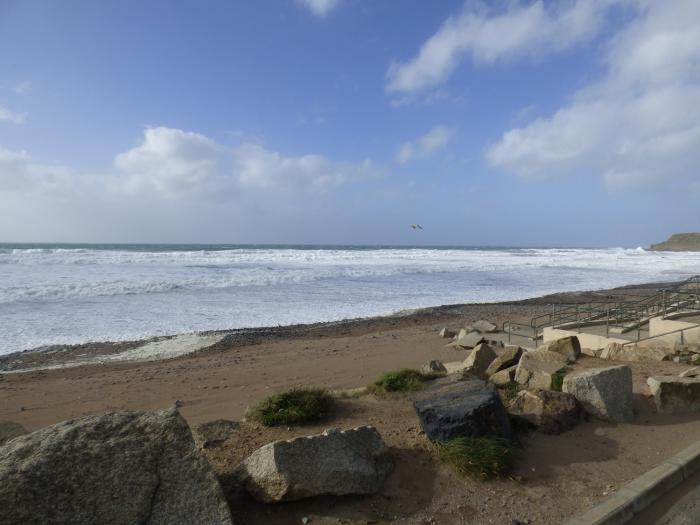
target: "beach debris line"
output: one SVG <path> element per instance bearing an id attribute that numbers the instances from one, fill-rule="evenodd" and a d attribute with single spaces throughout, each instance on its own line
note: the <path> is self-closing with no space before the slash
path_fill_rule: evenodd
<path id="1" fill-rule="evenodd" d="M 233 525 L 230 510 L 216 477 L 202 453 L 195 445 L 188 424 L 175 409 L 153 412 L 118 412 L 66 421 L 13 439 L 0 449 L 0 505 L 3 523 L 69 523 L 77 525 L 99 523 L 147 523 Z"/>
<path id="2" fill-rule="evenodd" d="M 377 430 L 370 425 L 347 430 L 327 429 L 321 434 L 270 443 L 255 451 L 240 464 L 235 473 L 236 479 L 255 500 L 267 503 L 296 500 L 323 495 L 373 494 L 379 491 L 394 467 L 394 461 Z"/>

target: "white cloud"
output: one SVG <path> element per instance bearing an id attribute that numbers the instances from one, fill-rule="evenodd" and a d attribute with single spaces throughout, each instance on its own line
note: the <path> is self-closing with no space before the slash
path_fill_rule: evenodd
<path id="1" fill-rule="evenodd" d="M 435 33 L 422 46 L 417 56 L 407 62 L 392 62 L 387 73 L 387 91 L 409 93 L 437 86 L 447 80 L 465 58 L 471 57 L 474 62 L 487 64 L 523 56 L 539 58 L 548 54 L 565 50 L 594 36 L 600 28 L 606 10 L 610 5 L 626 0 L 573 0 L 545 4 L 542 0 L 527 4 L 520 1 L 508 2 L 506 10 L 499 10 L 482 1 L 476 2 L 467 2 L 459 15 L 449 17 Z"/>
<path id="2" fill-rule="evenodd" d="M 415 140 L 406 142 L 399 146 L 396 156 L 396 162 L 404 164 L 413 160 L 427 157 L 433 154 L 434 152 L 447 146 L 454 136 L 455 130 L 446 126 L 440 125 L 434 127 L 424 135 Z"/>
<path id="3" fill-rule="evenodd" d="M 303 191 L 322 191 L 347 182 L 375 174 L 377 170 L 371 161 L 367 160 L 359 163 L 337 162 L 316 154 L 286 156 L 253 143 L 245 143 L 232 147 L 223 146 L 201 134 L 163 127 L 146 128 L 140 144 L 113 159 L 118 172 L 96 175 L 78 173 L 66 166 L 37 163 L 26 151 L 14 151 L 0 148 L 0 192 L 38 193 L 57 196 L 88 193 L 99 199 L 147 198 L 186 198 L 197 200 L 219 199 L 223 196 L 242 198 L 248 192 L 260 190 L 282 194 Z"/>
<path id="4" fill-rule="evenodd" d="M 316 16 L 321 17 L 325 17 L 329 13 L 340 5 L 341 0 L 297 0 L 308 9 Z"/>
<path id="5" fill-rule="evenodd" d="M 220 156 L 224 153 L 224 149 L 201 134 L 163 127 L 145 129 L 142 144 L 116 156 L 113 162 L 118 169 L 128 175 L 127 186 L 135 189 L 149 187 L 161 193 L 176 194 L 205 189 L 217 175 Z"/>
<path id="6" fill-rule="evenodd" d="M 16 124 L 21 124 L 25 122 L 26 118 L 26 113 L 19 114 L 11 111 L 1 106 L 0 107 L 0 122 L 4 121 L 9 122 Z"/>
<path id="7" fill-rule="evenodd" d="M 700 163 L 700 3 L 695 0 L 670 0 L 666 2 L 641 2 L 638 16 L 611 40 L 606 52 L 607 70 L 605 77 L 577 92 L 571 103 L 561 108 L 548 118 L 539 118 L 526 125 L 506 131 L 501 140 L 488 149 L 487 158 L 491 164 L 522 176 L 543 178 L 568 173 L 585 172 L 601 174 L 607 187 L 613 191 L 673 177 L 698 178 L 697 167 Z"/>
<path id="8" fill-rule="evenodd" d="M 146 187 L 168 196 L 211 191 L 240 191 L 248 189 L 287 190 L 321 190 L 368 174 L 373 171 L 373 164 L 368 160 L 358 164 L 337 162 L 316 154 L 288 157 L 254 143 L 244 143 L 234 147 L 223 146 L 200 134 L 174 129 L 160 127 L 146 129 L 140 145 L 115 157 L 115 166 L 126 175 L 126 186 L 132 191 L 141 191 Z"/>
<path id="9" fill-rule="evenodd" d="M 32 84 L 28 81 L 24 81 L 19 83 L 14 86 L 14 90 L 16 93 L 21 95 L 26 94 L 31 92 L 32 88 Z"/>

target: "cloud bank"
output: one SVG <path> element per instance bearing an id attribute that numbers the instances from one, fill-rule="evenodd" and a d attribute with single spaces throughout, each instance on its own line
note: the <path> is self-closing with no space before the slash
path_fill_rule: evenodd
<path id="1" fill-rule="evenodd" d="M 560 52 L 589 39 L 599 31 L 608 8 L 619 1 L 611 0 L 581 0 L 545 3 L 541 0 L 529 4 L 510 2 L 505 10 L 496 8 L 485 2 L 467 2 L 459 15 L 449 17 L 436 32 L 421 47 L 416 57 L 406 62 L 393 62 L 387 71 L 386 88 L 388 92 L 409 93 L 435 87 L 445 82 L 464 60 L 471 58 L 477 64 L 487 64 L 523 57 L 540 58 L 549 54 Z"/>
<path id="2" fill-rule="evenodd" d="M 26 151 L 13 151 L 0 148 L 0 192 L 18 191 L 22 192 L 57 193 L 84 192 L 87 188 L 102 196 L 121 197 L 128 195 L 169 198 L 194 198 L 213 194 L 233 196 L 252 190 L 264 190 L 268 192 L 318 192 L 375 173 L 375 167 L 370 160 L 355 163 L 337 162 L 317 154 L 286 156 L 253 143 L 245 143 L 232 147 L 224 146 L 201 134 L 165 127 L 145 128 L 140 144 L 114 157 L 115 173 L 96 175 L 80 174 L 66 166 L 42 164 L 34 161 Z"/>
<path id="3" fill-rule="evenodd" d="M 602 174 L 608 190 L 619 190 L 659 181 L 683 178 L 697 181 L 700 162 L 700 3 L 695 0 L 678 0 L 671 2 L 638 2 L 639 15 L 608 44 L 605 59 L 607 72 L 601 80 L 592 83 L 575 94 L 571 103 L 559 109 L 548 118 L 538 118 L 521 127 L 516 127 L 505 132 L 500 140 L 487 150 L 487 159 L 491 165 L 524 177 L 543 178 L 572 173 Z"/>

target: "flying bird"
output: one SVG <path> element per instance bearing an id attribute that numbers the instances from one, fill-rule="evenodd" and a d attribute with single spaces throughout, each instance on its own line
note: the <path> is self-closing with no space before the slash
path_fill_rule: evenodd
<path id="1" fill-rule="evenodd" d="M 411 227 L 412 229 L 417 230 L 415 229 L 423 230 L 423 227 L 419 224 L 412 224 Z"/>

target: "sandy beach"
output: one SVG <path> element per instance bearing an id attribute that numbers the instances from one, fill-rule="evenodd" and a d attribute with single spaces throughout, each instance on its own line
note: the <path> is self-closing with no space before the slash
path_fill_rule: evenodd
<path id="1" fill-rule="evenodd" d="M 636 418 L 631 425 L 616 425 L 590 420 L 559 437 L 533 433 L 522 436 L 516 469 L 510 478 L 486 483 L 459 479 L 451 470 L 432 461 L 409 398 L 401 395 L 378 398 L 371 396 L 339 400 L 336 413 L 321 425 L 272 429 L 244 422 L 221 446 L 205 449 L 240 523 L 299 523 L 303 516 L 313 516 L 314 523 L 508 523 L 510 519 L 530 520 L 525 523 L 558 523 L 582 510 L 667 457 L 686 447 L 700 432 L 700 422 L 694 415 L 672 416 L 655 414 L 647 398 L 646 376 L 662 373 L 679 374 L 687 365 L 666 362 L 633 364 Z M 143 342 L 85 345 L 5 356 L 0 363 L 6 369 L 13 367 L 15 372 L 0 374 L 0 420 L 15 421 L 31 431 L 67 419 L 109 411 L 158 409 L 177 405 L 191 426 L 219 419 L 242 421 L 247 407 L 269 394 L 297 386 L 319 386 L 331 389 L 349 389 L 369 384 L 385 371 L 418 366 L 431 358 L 447 362 L 464 360 L 464 353 L 447 346 L 437 333 L 444 326 L 455 329 L 482 318 L 500 324 L 507 320 L 528 322 L 531 317 L 547 310 L 552 302 L 581 302 L 649 293 L 662 285 L 653 284 L 612 290 L 561 294 L 519 302 L 436 307 L 396 316 L 332 323 L 205 334 L 213 344 L 195 352 L 165 360 L 129 361 L 118 357 L 143 346 Z M 375 425 L 398 459 L 397 468 L 383 493 L 365 498 L 321 498 L 275 506 L 258 505 L 231 488 L 228 475 L 248 453 L 272 440 L 315 433 L 329 427 L 349 428 L 365 424 Z M 601 360 L 582 357 L 574 369 L 601 366 Z M 90 358 L 94 364 L 61 368 L 61 363 Z M 49 369 L 18 372 L 23 367 Z"/>

